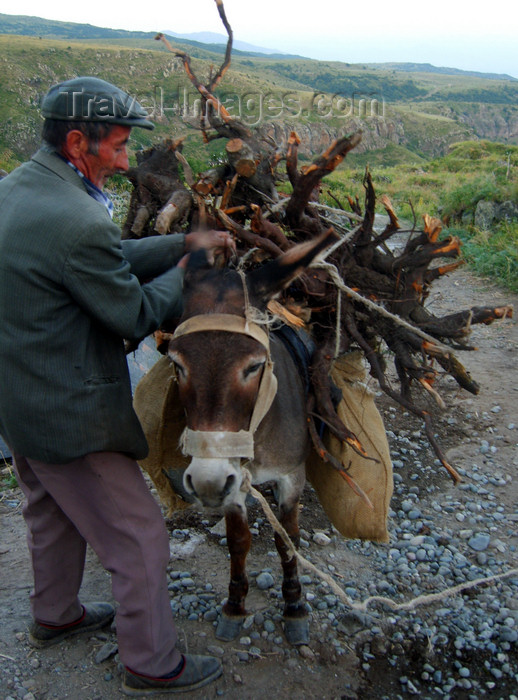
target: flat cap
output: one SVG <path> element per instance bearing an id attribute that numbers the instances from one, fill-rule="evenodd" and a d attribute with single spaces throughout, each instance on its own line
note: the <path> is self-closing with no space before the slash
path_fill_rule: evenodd
<path id="1" fill-rule="evenodd" d="M 75 78 L 52 86 L 41 102 L 42 116 L 51 119 L 70 121 L 91 121 L 150 129 L 154 129 L 154 124 L 148 120 L 148 115 L 146 111 L 134 98 L 115 86 L 99 78 L 88 76 Z"/>

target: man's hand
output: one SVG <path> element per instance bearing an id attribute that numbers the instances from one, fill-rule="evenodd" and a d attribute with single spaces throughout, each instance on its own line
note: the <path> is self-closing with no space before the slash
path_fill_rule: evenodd
<path id="1" fill-rule="evenodd" d="M 230 253 L 234 253 L 236 249 L 235 243 L 232 237 L 227 231 L 208 230 L 206 231 L 200 231 L 189 233 L 185 235 L 185 245 L 187 253 L 193 252 L 202 248 L 206 250 L 209 263 L 213 265 L 214 257 L 217 253 L 222 253 L 226 256 Z"/>

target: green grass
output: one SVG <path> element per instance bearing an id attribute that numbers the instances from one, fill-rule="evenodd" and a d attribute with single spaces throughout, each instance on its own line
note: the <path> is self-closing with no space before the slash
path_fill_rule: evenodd
<path id="1" fill-rule="evenodd" d="M 347 155 L 346 166 L 352 168 L 363 168 L 368 165 L 373 172 L 379 169 L 385 169 L 389 167 L 397 166 L 418 165 L 426 163 L 426 159 L 405 147 L 399 144 L 389 143 L 386 147 L 361 153 L 351 152 Z"/>
<path id="2" fill-rule="evenodd" d="M 484 277 L 489 277 L 496 281 L 503 286 L 518 293 L 518 222 L 503 222 L 490 232 L 474 231 L 470 232 L 462 229 L 450 232 L 459 236 L 463 242 L 463 254 L 470 267 L 478 274 Z"/>
<path id="3" fill-rule="evenodd" d="M 10 464 L 3 458 L 0 461 L 0 492 L 5 490 L 9 490 L 17 487 L 18 485 L 15 473 Z"/>
<path id="4" fill-rule="evenodd" d="M 424 214 L 437 215 L 444 192 L 452 183 L 447 173 L 430 175 L 426 170 L 426 162 L 415 164 L 401 164 L 390 167 L 372 166 L 370 169 L 378 201 L 383 193 L 390 198 L 400 218 L 412 220 L 414 213 L 419 220 Z M 363 206 L 365 194 L 363 183 L 365 168 L 350 168 L 346 166 L 324 179 L 323 184 L 324 197 L 328 190 L 347 208 L 347 195 L 358 197 Z M 377 210 L 380 214 L 385 212 L 380 203 Z M 332 205 L 331 197 L 327 203 Z"/>
<path id="5" fill-rule="evenodd" d="M 518 201 L 518 146 L 481 141 L 477 142 L 471 141 L 454 145 L 446 156 L 428 161 L 399 146 L 391 144 L 387 148 L 360 154 L 350 154 L 339 168 L 323 180 L 324 190 L 329 188 L 335 196 L 346 201 L 347 195 L 358 196 L 363 201 L 364 192 L 362 184 L 365 166 L 369 165 L 378 197 L 384 193 L 391 198 L 401 216 L 407 216 L 411 201 L 418 218 L 426 214 L 457 220 L 467 213 L 474 214 L 477 203 L 483 198 L 502 203 L 507 200 Z"/>

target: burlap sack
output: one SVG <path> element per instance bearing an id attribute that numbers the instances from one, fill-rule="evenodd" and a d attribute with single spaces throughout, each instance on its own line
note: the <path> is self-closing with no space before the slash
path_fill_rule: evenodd
<path id="1" fill-rule="evenodd" d="M 183 470 L 189 465 L 190 459 L 182 454 L 179 448 L 179 438 L 185 426 L 185 417 L 183 409 L 179 404 L 177 383 L 173 379 L 173 374 L 169 358 L 165 356 L 158 360 L 137 385 L 134 395 L 134 408 L 141 423 L 149 445 L 149 456 L 139 462 L 142 468 L 149 474 L 157 489 L 160 499 L 170 512 L 185 508 L 188 504 L 176 494 L 166 473 L 176 470 Z"/>
<path id="2" fill-rule="evenodd" d="M 370 458 L 375 456 L 378 462 L 363 458 L 346 445 L 344 446 L 326 429 L 322 438 L 328 451 L 346 467 L 350 464 L 349 474 L 368 496 L 373 506 L 373 510 L 353 491 L 336 470 L 326 463 L 312 450 L 306 469 L 306 473 L 318 496 L 319 500 L 332 523 L 344 537 L 387 542 L 389 538 L 387 528 L 387 515 L 393 489 L 392 464 L 384 424 L 374 402 L 373 393 L 364 385 L 365 373 L 359 351 L 339 357 L 335 362 L 331 372 L 332 379 L 342 392 L 342 399 L 337 410 L 339 416 L 351 431 L 355 433 Z"/>

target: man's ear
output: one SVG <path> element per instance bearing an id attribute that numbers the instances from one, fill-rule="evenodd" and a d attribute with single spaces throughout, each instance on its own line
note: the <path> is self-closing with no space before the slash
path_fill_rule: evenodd
<path id="1" fill-rule="evenodd" d="M 67 133 L 65 141 L 65 147 L 64 151 L 68 157 L 76 159 L 82 156 L 88 149 L 88 139 L 81 131 L 73 129 Z"/>

